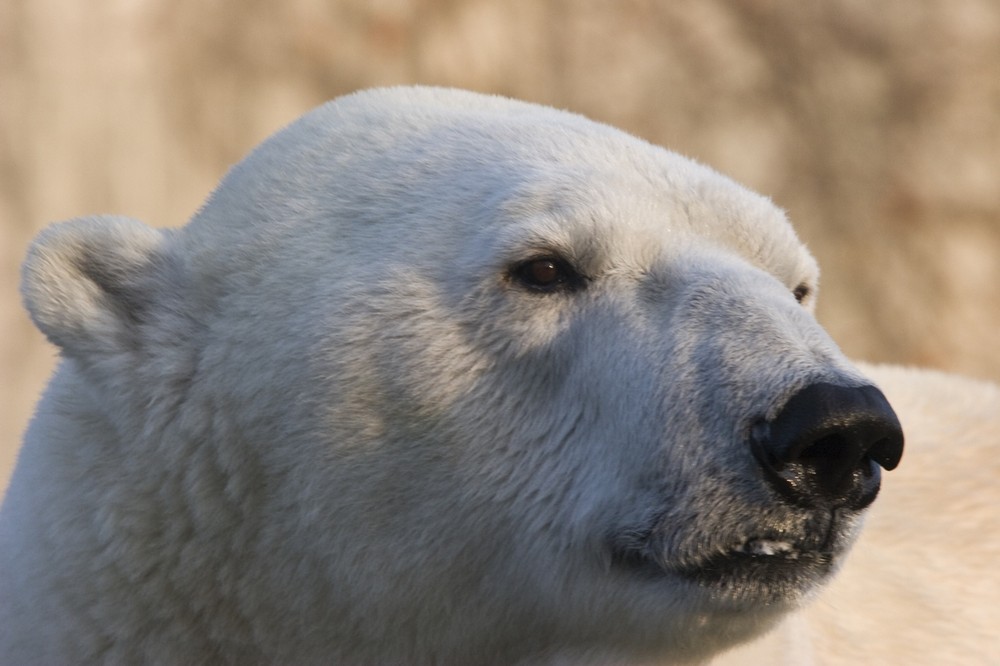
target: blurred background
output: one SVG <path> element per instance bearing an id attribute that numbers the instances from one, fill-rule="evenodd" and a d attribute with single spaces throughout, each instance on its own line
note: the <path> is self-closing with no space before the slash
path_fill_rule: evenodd
<path id="1" fill-rule="evenodd" d="M 359 88 L 401 83 L 438 84 L 504 94 L 583 113 L 700 160 L 773 198 L 789 215 L 824 269 L 818 317 L 849 355 L 859 359 L 928 366 L 1000 381 L 1000 3 L 995 0 L 828 0 L 820 3 L 792 0 L 233 0 L 3 0 L 0 4 L 0 488 L 6 480 L 22 431 L 55 360 L 55 351 L 31 325 L 19 304 L 18 266 L 32 235 L 51 221 L 93 213 L 120 213 L 160 226 L 183 225 L 229 166 L 269 134 L 320 102 Z"/>

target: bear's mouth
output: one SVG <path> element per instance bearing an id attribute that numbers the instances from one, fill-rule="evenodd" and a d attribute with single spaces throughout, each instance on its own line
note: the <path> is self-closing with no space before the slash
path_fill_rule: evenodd
<path id="1" fill-rule="evenodd" d="M 658 549 L 647 547 L 621 549 L 613 552 L 612 559 L 615 567 L 631 576 L 650 581 L 681 578 L 734 600 L 761 602 L 786 601 L 798 597 L 828 577 L 836 566 L 841 548 L 832 547 L 823 539 L 768 535 L 758 535 L 735 540 L 727 546 L 679 558 L 671 558 Z"/>
<path id="2" fill-rule="evenodd" d="M 674 574 L 695 578 L 723 577 L 735 571 L 753 568 L 807 567 L 833 560 L 833 554 L 817 547 L 788 539 L 772 537 L 749 537 L 736 542 L 729 547 L 703 556 L 689 558 L 677 563 L 664 562 L 662 558 L 652 555 L 648 549 L 618 549 L 613 554 L 613 560 L 617 566 L 648 575 Z"/>
<path id="3" fill-rule="evenodd" d="M 756 582 L 770 584 L 786 584 L 814 580 L 829 573 L 834 563 L 834 553 L 815 544 L 808 544 L 785 539 L 764 537 L 752 537 L 743 540 L 720 552 L 675 566 L 667 565 L 665 571 L 702 583 Z"/>

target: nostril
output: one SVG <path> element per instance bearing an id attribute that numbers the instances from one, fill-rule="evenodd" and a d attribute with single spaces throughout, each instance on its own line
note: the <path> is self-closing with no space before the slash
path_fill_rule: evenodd
<path id="1" fill-rule="evenodd" d="M 873 459 L 877 464 L 888 471 L 895 469 L 898 465 L 901 459 L 903 448 L 903 440 L 901 428 L 897 433 L 891 433 L 884 437 L 877 440 L 871 447 L 868 452 L 869 457 Z"/>
<path id="2" fill-rule="evenodd" d="M 753 428 L 750 439 L 751 449 L 771 486 L 794 503 L 810 506 L 832 505 L 862 508 L 873 500 L 878 491 L 880 480 L 879 466 L 888 470 L 896 467 L 902 455 L 903 438 L 898 419 L 881 392 L 873 386 L 845 387 L 827 383 L 815 383 L 807 386 L 792 396 L 774 419 L 760 422 Z"/>

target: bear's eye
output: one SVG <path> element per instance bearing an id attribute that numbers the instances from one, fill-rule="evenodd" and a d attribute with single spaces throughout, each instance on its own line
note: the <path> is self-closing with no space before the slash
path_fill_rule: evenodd
<path id="1" fill-rule="evenodd" d="M 802 303 L 807 296 L 809 295 L 810 291 L 809 287 L 804 283 L 799 285 L 793 290 L 793 294 L 798 303 Z"/>
<path id="2" fill-rule="evenodd" d="M 522 285 L 536 291 L 551 292 L 563 290 L 572 291 L 581 288 L 583 284 L 583 278 L 563 259 L 553 256 L 543 256 L 530 259 L 514 265 L 510 272 L 511 277 Z"/>

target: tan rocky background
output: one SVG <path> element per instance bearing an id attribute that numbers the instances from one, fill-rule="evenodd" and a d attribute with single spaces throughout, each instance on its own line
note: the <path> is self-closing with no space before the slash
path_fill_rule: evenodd
<path id="1" fill-rule="evenodd" d="M 819 317 L 849 354 L 858 358 L 935 367 L 1000 380 L 1000 356 L 996 344 L 1000 315 L 1000 7 L 996 0 L 910 0 L 800 2 L 796 0 L 340 0 L 223 0 L 207 3 L 190 0 L 4 0 L 0 5 L 0 488 L 4 482 L 22 430 L 54 361 L 54 351 L 28 323 L 17 294 L 18 265 L 31 236 L 50 221 L 91 213 L 116 212 L 164 226 L 183 224 L 229 166 L 271 132 L 327 98 L 363 87 L 400 83 L 442 84 L 500 93 L 579 111 L 706 162 L 772 197 L 786 209 L 825 270 Z"/>

